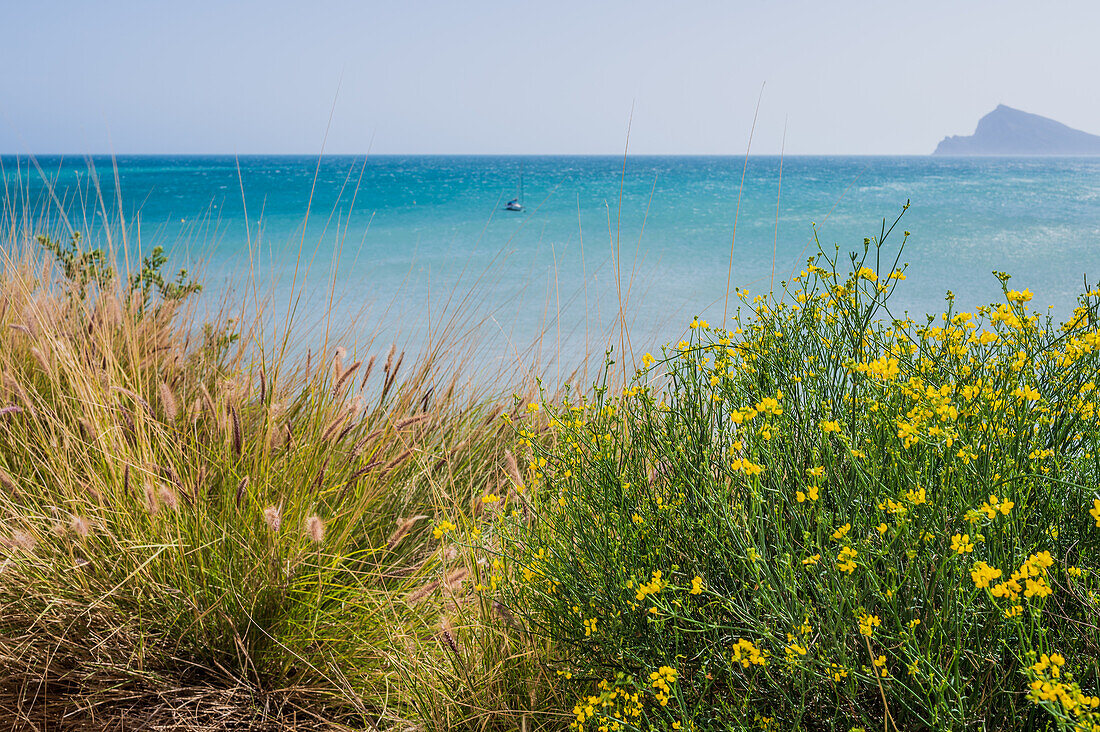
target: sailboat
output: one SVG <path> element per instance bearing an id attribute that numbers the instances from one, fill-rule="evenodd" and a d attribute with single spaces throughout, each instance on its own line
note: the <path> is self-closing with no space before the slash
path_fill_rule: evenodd
<path id="1" fill-rule="evenodd" d="M 522 167 L 519 174 L 518 197 L 510 200 L 505 205 L 505 210 L 520 212 L 524 210 L 523 199 L 523 184 Z"/>

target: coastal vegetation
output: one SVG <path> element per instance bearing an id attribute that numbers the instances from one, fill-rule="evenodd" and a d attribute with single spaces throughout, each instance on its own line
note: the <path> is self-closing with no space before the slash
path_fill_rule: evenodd
<path id="1" fill-rule="evenodd" d="M 269 313 L 199 315 L 196 283 L 185 272 L 168 277 L 164 252 L 153 250 L 134 274 L 116 275 L 114 254 L 14 219 L 5 222 L 0 314 L 0 713 L 26 728 L 514 730 L 1100 730 L 1100 396 L 1100 289 L 1087 287 L 1064 324 L 1030 306 L 1031 293 L 1000 272 L 1003 300 L 964 313 L 948 293 L 944 312 L 919 318 L 892 310 L 890 297 L 905 284 L 904 235 L 885 225 L 849 259 L 824 247 L 773 294 L 742 293 L 727 324 L 693 320 L 684 340 L 642 355 L 611 354 L 597 382 L 548 383 L 524 364 L 490 378 L 458 330 L 444 330 L 422 353 L 367 352 L 330 334 L 305 349 L 291 347 L 292 317 L 272 328 Z"/>

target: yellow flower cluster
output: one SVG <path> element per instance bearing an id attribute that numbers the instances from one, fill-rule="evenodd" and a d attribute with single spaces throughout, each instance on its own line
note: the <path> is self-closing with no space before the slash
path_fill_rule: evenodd
<path id="1" fill-rule="evenodd" d="M 667 585 L 667 581 L 662 579 L 662 571 L 658 569 L 653 571 L 650 581 L 640 585 L 634 597 L 638 601 L 644 600 L 646 596 L 658 594 Z"/>
<path id="2" fill-rule="evenodd" d="M 433 530 L 433 536 L 437 539 L 442 539 L 444 535 L 459 528 L 455 524 L 447 520 L 441 520 Z"/>
<path id="3" fill-rule="evenodd" d="M 906 490 L 905 497 L 911 504 L 916 505 L 927 504 L 927 498 L 925 488 L 917 488 L 917 489 Z"/>
<path id="4" fill-rule="evenodd" d="M 1017 387 L 1012 393 L 1012 395 L 1021 401 L 1036 401 L 1040 399 L 1040 394 L 1035 388 L 1029 385 L 1025 385 L 1022 387 Z"/>
<path id="5" fill-rule="evenodd" d="M 971 572 L 971 576 L 977 588 L 988 588 L 992 581 L 1002 576 L 1002 570 L 989 566 L 986 562 L 980 561 L 973 566 Z"/>
<path id="6" fill-rule="evenodd" d="M 627 688 L 628 680 L 620 673 L 614 686 L 606 680 L 601 680 L 598 685 L 599 694 L 588 696 L 574 707 L 573 712 L 575 717 L 569 728 L 578 732 L 617 732 L 621 730 L 636 729 L 635 723 L 642 713 L 643 705 L 638 694 Z"/>
<path id="7" fill-rule="evenodd" d="M 886 668 L 886 658 L 884 655 L 880 655 L 873 660 L 874 669 L 876 674 L 884 678 L 889 677 L 889 672 Z"/>
<path id="8" fill-rule="evenodd" d="M 792 634 L 788 634 L 788 643 L 784 650 L 786 664 L 792 666 L 798 663 L 800 659 L 808 654 L 808 647 L 798 642 Z"/>
<path id="9" fill-rule="evenodd" d="M 776 397 L 766 397 L 760 401 L 755 406 L 756 412 L 767 415 L 778 416 L 782 415 L 783 410 L 778 400 L 782 398 L 782 392 L 778 392 Z"/>
<path id="10" fill-rule="evenodd" d="M 993 520 L 998 514 L 1004 515 L 1008 515 L 1014 506 L 1014 502 L 1010 501 L 1000 501 L 995 494 L 991 494 L 987 503 L 983 504 L 977 511 L 984 513 L 989 520 Z"/>
<path id="11" fill-rule="evenodd" d="M 649 675 L 651 685 L 656 691 L 656 699 L 661 706 L 667 706 L 669 700 L 671 696 L 671 687 L 677 681 L 678 672 L 673 668 L 669 666 L 661 666 L 657 671 L 653 672 Z"/>
<path id="12" fill-rule="evenodd" d="M 859 616 L 859 630 L 862 636 L 872 637 L 875 628 L 881 626 L 881 620 L 878 616 L 864 613 Z"/>
<path id="13" fill-rule="evenodd" d="M 764 471 L 763 470 L 762 466 L 753 463 L 747 459 L 737 458 L 732 461 L 731 467 L 734 471 L 741 472 L 749 476 L 757 475 Z"/>
<path id="14" fill-rule="evenodd" d="M 835 530 L 832 535 L 832 539 L 835 541 L 840 541 L 844 539 L 851 530 L 851 523 L 847 523 Z"/>
<path id="15" fill-rule="evenodd" d="M 732 648 L 732 659 L 735 664 L 740 664 L 743 668 L 747 669 L 754 665 L 763 667 L 767 665 L 767 654 L 760 649 L 751 641 L 744 639 L 738 639 Z"/>
<path id="16" fill-rule="evenodd" d="M 858 557 L 858 551 L 849 546 L 845 546 L 841 548 L 837 558 L 837 569 L 850 574 L 853 573 L 857 566 L 855 559 Z"/>
<path id="17" fill-rule="evenodd" d="M 797 502 L 801 503 L 808 500 L 812 502 L 818 500 L 819 496 L 819 486 L 815 484 L 807 486 L 805 491 L 799 490 L 796 491 L 796 498 Z"/>
<path id="18" fill-rule="evenodd" d="M 1028 698 L 1036 704 L 1057 705 L 1060 717 L 1071 724 L 1062 727 L 1079 732 L 1100 732 L 1100 698 L 1084 694 L 1079 685 L 1071 679 L 1071 675 L 1062 671 L 1066 661 L 1061 654 L 1055 653 L 1049 654 L 1044 653 L 1029 669 L 1032 677 Z"/>
<path id="19" fill-rule="evenodd" d="M 900 374 L 899 360 L 895 357 L 883 356 L 868 362 L 863 362 L 852 365 L 851 370 L 885 380 L 891 380 L 897 378 Z"/>
<path id="20" fill-rule="evenodd" d="M 970 536 L 967 534 L 961 534 L 957 533 L 952 537 L 951 544 L 952 551 L 958 554 L 970 553 L 974 551 L 974 545 L 970 540 Z"/>
<path id="21" fill-rule="evenodd" d="M 1048 551 L 1032 554 L 1020 567 L 1017 571 L 1013 572 L 1009 579 L 990 588 L 990 592 L 994 597 L 1007 599 L 1011 601 L 1017 600 L 1021 593 L 1028 599 L 1035 598 L 1042 599 L 1052 594 L 1053 590 L 1046 582 L 1047 569 L 1053 565 L 1053 559 Z M 1018 615 L 1019 611 L 1015 611 L 1010 617 Z M 1021 587 L 1020 579 L 1025 583 Z"/>

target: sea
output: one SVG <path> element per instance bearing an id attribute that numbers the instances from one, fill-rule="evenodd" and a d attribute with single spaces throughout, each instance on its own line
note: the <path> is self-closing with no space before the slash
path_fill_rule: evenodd
<path id="1" fill-rule="evenodd" d="M 1064 318 L 1085 286 L 1100 281 L 1100 158 L 813 157 L 537 156 L 70 156 L 0 157 L 6 231 L 12 224 L 60 235 L 79 230 L 87 245 L 111 248 L 123 269 L 163 245 L 173 271 L 183 267 L 204 283 L 200 307 L 243 309 L 262 300 L 273 332 L 292 314 L 297 349 L 338 343 L 358 352 L 443 345 L 475 350 L 487 365 L 523 358 L 562 371 L 588 355 L 654 352 L 681 337 L 695 316 L 721 326 L 737 311 L 736 291 L 777 294 L 819 249 L 846 264 L 870 243 L 870 261 L 908 263 L 907 278 L 890 299 L 893 314 L 941 313 L 949 291 L 962 311 L 1003 298 L 994 270 L 1011 273 L 1010 287 L 1034 292 L 1032 307 Z M 505 210 L 507 200 L 522 198 L 523 211 Z M 901 215 L 878 251 L 875 244 Z"/>

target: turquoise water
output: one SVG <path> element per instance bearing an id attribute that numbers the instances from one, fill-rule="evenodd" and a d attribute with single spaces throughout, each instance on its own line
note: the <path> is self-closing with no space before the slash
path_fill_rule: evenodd
<path id="1" fill-rule="evenodd" d="M 258 283 L 269 286 L 277 308 L 289 302 L 293 272 L 309 269 L 308 290 L 298 309 L 303 322 L 314 322 L 326 308 L 330 282 L 340 322 L 351 326 L 353 340 L 401 338 L 415 345 L 456 310 L 456 299 L 472 291 L 485 353 L 501 358 L 532 343 L 543 332 L 543 351 L 572 360 L 587 349 L 602 350 L 602 334 L 617 322 L 619 291 L 627 302 L 633 344 L 642 351 L 679 336 L 694 314 L 721 321 L 744 159 L 721 157 L 628 157 L 597 157 L 325 157 L 148 157 L 1 159 L 9 213 L 28 200 L 38 216 L 64 209 L 72 226 L 94 235 L 100 221 L 126 218 L 130 249 L 161 243 L 176 263 L 202 269 L 206 302 L 216 302 L 249 271 L 249 241 Z M 763 156 L 750 158 L 732 252 L 732 286 L 762 293 L 799 270 L 813 250 L 811 222 L 816 222 L 823 246 L 861 252 L 863 237 L 878 234 L 884 217 L 892 221 L 908 198 L 912 204 L 899 227 L 913 232 L 902 259 L 912 264 L 896 303 L 917 313 L 940 309 L 947 289 L 966 307 L 998 298 L 999 285 L 989 272 L 996 269 L 1014 273 L 1013 287 L 1033 290 L 1036 304 L 1067 312 L 1085 279 L 1100 280 L 1100 160 L 1063 158 L 791 157 L 781 160 Z M 521 172 L 526 212 L 504 212 L 503 202 L 515 196 Z M 615 241 L 622 286 L 616 290 Z"/>

